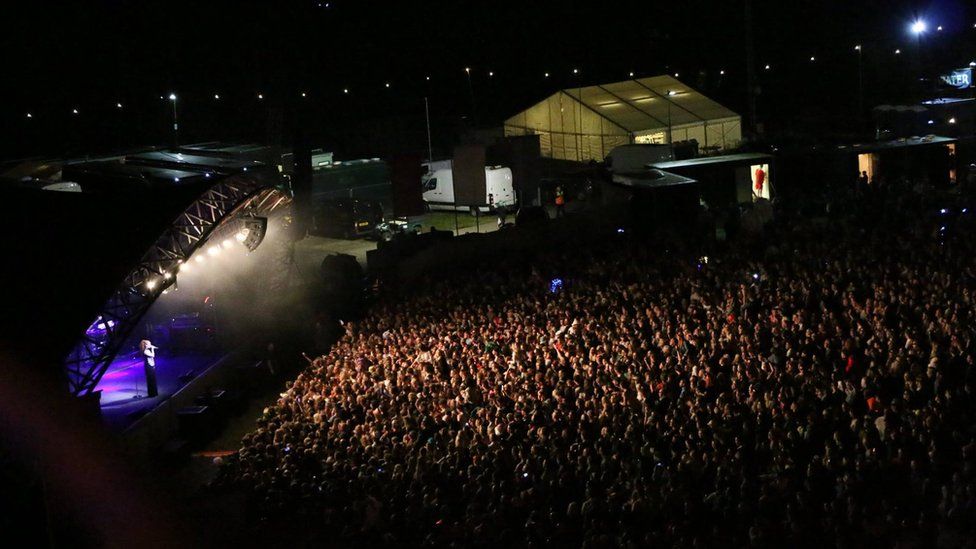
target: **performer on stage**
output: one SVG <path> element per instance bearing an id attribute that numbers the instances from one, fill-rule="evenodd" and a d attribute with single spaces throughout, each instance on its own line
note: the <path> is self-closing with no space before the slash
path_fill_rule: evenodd
<path id="1" fill-rule="evenodd" d="M 147 387 L 148 397 L 152 398 L 158 396 L 158 389 L 156 377 L 155 356 L 156 347 L 152 345 L 151 341 L 146 339 L 140 342 L 140 349 L 144 358 L 144 367 Z"/>

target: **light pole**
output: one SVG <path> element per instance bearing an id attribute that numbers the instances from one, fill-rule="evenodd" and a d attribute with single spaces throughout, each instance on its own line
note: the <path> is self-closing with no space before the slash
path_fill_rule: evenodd
<path id="1" fill-rule="evenodd" d="M 864 110 L 863 99 L 864 101 L 863 92 L 863 63 L 862 44 L 854 46 L 858 56 L 858 102 L 857 106 L 858 112 L 858 121 L 859 131 L 863 130 L 863 116 Z"/>
<path id="2" fill-rule="evenodd" d="M 925 21 L 921 19 L 916 19 L 911 25 L 910 30 L 915 35 L 916 41 L 915 63 L 917 64 L 916 69 L 916 78 L 921 81 L 923 74 L 922 48 L 921 44 L 922 36 L 927 30 L 927 25 Z M 920 95 L 921 95 L 922 84 L 918 84 Z"/>
<path id="3" fill-rule="evenodd" d="M 177 97 L 175 93 L 171 93 L 169 96 L 169 100 L 171 101 L 173 110 L 173 122 L 174 142 L 174 146 L 179 147 L 178 127 L 177 106 Z"/>
<path id="4" fill-rule="evenodd" d="M 477 128 L 478 124 L 478 120 L 476 104 L 471 75 L 471 71 L 470 67 L 465 67 L 465 73 L 466 73 L 469 90 L 472 106 L 472 116 L 475 128 Z"/>
<path id="5" fill-rule="evenodd" d="M 671 103 L 670 97 L 674 97 L 678 93 L 673 90 L 667 90 L 667 101 L 668 133 L 668 142 L 670 150 L 671 158 L 673 161 L 674 157 L 673 137 L 672 128 Z"/>

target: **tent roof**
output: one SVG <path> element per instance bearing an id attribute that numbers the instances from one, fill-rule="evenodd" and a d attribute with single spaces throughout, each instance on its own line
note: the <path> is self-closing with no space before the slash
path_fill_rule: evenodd
<path id="1" fill-rule="evenodd" d="M 739 118 L 738 114 L 714 101 L 669 75 L 661 75 L 611 83 L 565 89 L 559 92 L 580 103 L 593 112 L 631 133 L 641 132 L 692 124 L 700 124 L 705 121 L 734 118 Z"/>

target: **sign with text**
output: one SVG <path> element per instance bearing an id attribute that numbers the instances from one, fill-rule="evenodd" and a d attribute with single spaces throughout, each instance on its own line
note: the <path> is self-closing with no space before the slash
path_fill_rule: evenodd
<path id="1" fill-rule="evenodd" d="M 943 83 L 949 86 L 959 89 L 965 89 L 973 86 L 973 80 L 972 75 L 973 69 L 971 67 L 967 68 L 953 70 L 950 74 L 940 76 Z"/>

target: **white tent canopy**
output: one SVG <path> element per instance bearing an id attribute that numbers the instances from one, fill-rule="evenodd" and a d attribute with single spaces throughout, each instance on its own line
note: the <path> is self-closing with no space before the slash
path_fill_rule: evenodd
<path id="1" fill-rule="evenodd" d="M 632 143 L 668 143 L 695 139 L 705 151 L 717 151 L 735 148 L 741 139 L 741 117 L 735 113 L 670 76 L 657 76 L 612 83 L 562 90 L 524 111 L 506 120 L 504 128 L 506 136 L 539 135 L 543 154 L 552 158 L 581 161 L 602 160 L 615 146 Z"/>

